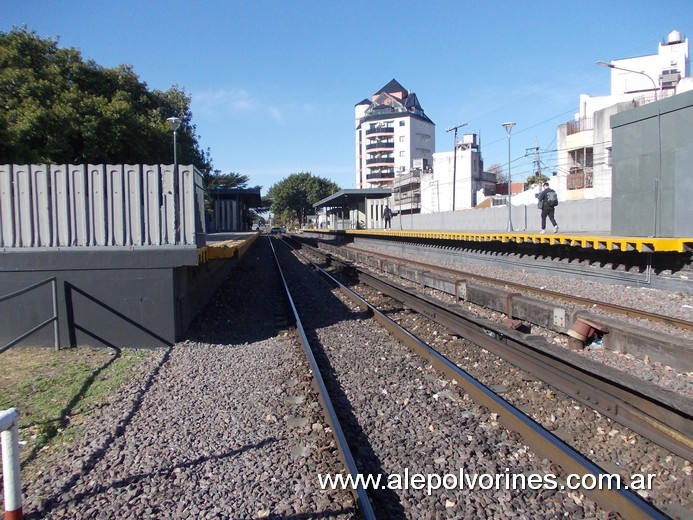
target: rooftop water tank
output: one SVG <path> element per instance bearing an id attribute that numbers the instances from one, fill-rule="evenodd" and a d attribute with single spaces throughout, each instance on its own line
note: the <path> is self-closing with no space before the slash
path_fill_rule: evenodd
<path id="1" fill-rule="evenodd" d="M 681 33 L 677 30 L 673 30 L 673 31 L 669 33 L 667 42 L 668 44 L 672 44 L 681 43 L 682 39 Z"/>

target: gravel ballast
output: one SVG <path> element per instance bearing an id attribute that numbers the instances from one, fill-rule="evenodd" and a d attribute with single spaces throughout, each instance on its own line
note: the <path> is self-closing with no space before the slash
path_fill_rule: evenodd
<path id="1" fill-rule="evenodd" d="M 141 366 L 131 382 L 86 421 L 84 434 L 68 450 L 48 449 L 39 458 L 42 469 L 34 480 L 25 482 L 25 514 L 30 518 L 354 518 L 358 516 L 352 495 L 345 491 L 320 491 L 316 474 L 343 472 L 328 425 L 323 420 L 307 362 L 293 333 L 285 331 L 286 305 L 277 293 L 279 286 L 267 237 L 259 238 L 195 322 L 185 341 L 160 351 Z M 307 334 L 318 343 L 317 358 L 327 365 L 328 380 L 355 458 L 362 472 L 387 476 L 409 473 L 433 474 L 546 475 L 554 466 L 525 447 L 518 436 L 499 425 L 498 416 L 476 406 L 462 390 L 388 335 L 287 250 L 281 252 L 290 265 L 299 308 L 305 312 Z M 387 490 L 372 495 L 376 512 L 384 518 L 605 518 L 609 515 L 581 493 L 567 490 L 489 489 L 437 489 L 430 493 L 411 487 L 400 492 Z M 619 442 L 622 432 L 609 425 L 604 431 L 590 432 L 589 412 L 560 403 L 560 414 L 551 406 L 558 400 L 535 382 L 516 374 L 497 384 L 527 410 L 538 409 L 538 419 L 557 431 L 574 422 L 573 436 L 589 450 L 590 442 L 613 446 L 597 454 L 629 468 L 658 468 L 671 490 L 672 511 L 690 506 L 690 464 L 684 467 Z M 479 357 L 474 368 L 485 379 L 504 373 L 494 359 Z M 452 353 L 458 347 L 455 339 L 430 329 L 431 342 L 445 343 Z M 414 321 L 421 334 L 430 326 L 406 311 L 397 319 Z"/>
<path id="2" fill-rule="evenodd" d="M 231 518 L 298 517 L 315 514 L 323 518 L 352 518 L 355 513 L 353 496 L 345 491 L 320 491 L 316 477 L 318 472 L 336 472 L 342 468 L 312 386 L 309 365 L 295 339 L 278 331 L 274 320 L 277 288 L 273 266 L 265 260 L 269 253 L 263 239 L 249 252 L 193 326 L 188 340 L 154 354 L 126 388 L 86 422 L 84 434 L 72 448 L 41 454 L 41 470 L 34 481 L 24 483 L 24 513 L 29 518 Z"/>

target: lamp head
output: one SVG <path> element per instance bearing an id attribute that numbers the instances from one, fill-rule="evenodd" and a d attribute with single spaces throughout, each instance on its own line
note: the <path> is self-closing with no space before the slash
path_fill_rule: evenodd
<path id="1" fill-rule="evenodd" d="M 611 64 L 603 61 L 599 61 L 595 64 L 602 66 L 610 68 L 614 68 L 614 65 Z"/>
<path id="2" fill-rule="evenodd" d="M 178 129 L 181 123 L 181 119 L 177 117 L 170 117 L 166 119 L 169 125 L 174 132 Z"/>
<path id="3" fill-rule="evenodd" d="M 502 125 L 506 130 L 509 136 L 512 130 L 512 128 L 517 124 L 514 122 L 504 122 L 506 123 L 502 123 Z"/>

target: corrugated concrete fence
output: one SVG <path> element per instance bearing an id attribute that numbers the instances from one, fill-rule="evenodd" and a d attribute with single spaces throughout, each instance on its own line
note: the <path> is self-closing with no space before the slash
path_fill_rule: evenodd
<path id="1" fill-rule="evenodd" d="M 174 165 L 0 165 L 0 246 L 6 248 L 38 248 L 108 246 L 159 246 L 186 245 L 198 246 L 204 244 L 204 192 L 201 173 L 191 165 L 178 165 L 178 179 L 174 178 Z"/>

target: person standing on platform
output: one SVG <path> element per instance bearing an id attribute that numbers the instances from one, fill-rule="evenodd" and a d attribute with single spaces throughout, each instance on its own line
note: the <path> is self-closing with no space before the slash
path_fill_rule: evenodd
<path id="1" fill-rule="evenodd" d="M 556 220 L 555 219 L 555 208 L 558 204 L 558 200 L 556 192 L 550 188 L 549 183 L 545 182 L 543 185 L 543 190 L 537 195 L 538 199 L 537 207 L 541 210 L 541 234 L 545 233 L 546 223 L 547 216 L 554 227 L 554 233 L 557 233 L 559 228 Z"/>
<path id="2" fill-rule="evenodd" d="M 391 224 L 392 212 L 390 208 L 386 205 L 383 211 L 383 216 L 385 224 L 385 226 L 384 224 L 385 229 L 391 229 Z"/>

